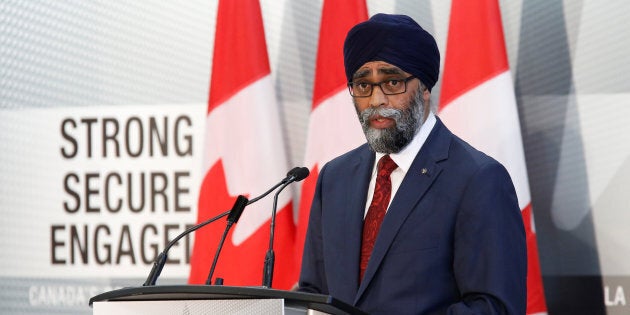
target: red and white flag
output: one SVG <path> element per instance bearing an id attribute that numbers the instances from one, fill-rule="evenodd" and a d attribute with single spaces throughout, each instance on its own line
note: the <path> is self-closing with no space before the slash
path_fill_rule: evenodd
<path id="1" fill-rule="evenodd" d="M 238 194 L 252 198 L 264 192 L 282 179 L 288 171 L 287 159 L 282 141 L 279 113 L 271 77 L 260 6 L 258 0 L 245 0 L 239 1 L 219 0 L 213 61 L 207 117 L 204 150 L 204 169 L 205 175 L 200 192 L 197 221 L 201 222 L 230 209 Z M 246 207 L 240 219 L 228 235 L 213 277 L 224 278 L 224 285 L 261 285 L 264 259 L 269 243 L 269 225 L 273 201 L 272 195 Z M 285 192 L 279 197 L 276 221 L 274 248 L 276 258 L 273 288 L 288 289 L 295 283 L 299 269 L 295 259 L 294 248 L 295 230 L 290 193 Z M 218 244 L 225 225 L 222 220 L 196 232 L 192 256 L 189 283 L 195 284 L 205 283 Z"/>
<path id="2" fill-rule="evenodd" d="M 526 229 L 528 254 L 527 303 L 527 314 L 542 314 L 547 313 L 540 270 L 531 204 L 531 200 L 520 127 L 513 84 L 506 52 L 500 10 L 497 0 L 468 1 L 464 0 L 453 0 L 452 4 L 440 101 L 440 117 L 453 132 L 480 150 L 495 158 L 508 169 L 515 186 Z"/>
<path id="3" fill-rule="evenodd" d="M 365 0 L 345 1 L 325 0 L 323 6 L 320 27 L 312 106 L 309 125 L 305 159 L 305 164 L 311 171 L 310 176 L 306 178 L 302 186 L 300 203 L 296 244 L 296 256 L 301 263 L 303 246 L 307 227 L 311 202 L 313 197 L 319 170 L 325 163 L 365 142 L 365 137 L 358 121 L 357 115 L 347 88 L 347 81 L 345 76 L 343 58 L 343 44 L 348 31 L 355 25 L 367 19 L 367 8 Z"/>

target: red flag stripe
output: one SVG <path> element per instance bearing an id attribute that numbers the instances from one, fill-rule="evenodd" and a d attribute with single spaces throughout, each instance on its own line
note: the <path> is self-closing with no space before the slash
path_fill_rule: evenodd
<path id="1" fill-rule="evenodd" d="M 263 29 L 263 24 L 260 6 L 258 0 L 244 0 L 240 1 L 219 1 L 218 10 L 211 80 L 208 109 L 208 113 L 246 86 L 270 73 L 265 37 L 260 35 Z"/>
<path id="2" fill-rule="evenodd" d="M 325 0 L 323 5 L 317 56 L 312 108 L 310 119 L 305 161 L 311 170 L 310 176 L 303 183 L 300 199 L 296 239 L 296 259 L 301 266 L 303 246 L 307 228 L 311 202 L 313 197 L 318 175 L 319 168 L 332 158 L 355 147 L 365 141 L 356 117 L 350 96 L 346 90 L 346 81 L 343 63 L 343 44 L 346 36 L 351 27 L 367 19 L 368 15 L 366 1 L 362 0 L 343 1 Z"/>
<path id="3" fill-rule="evenodd" d="M 322 102 L 346 87 L 346 79 L 344 70 L 343 55 L 343 45 L 347 32 L 357 23 L 367 18 L 367 7 L 364 0 L 358 1 L 324 1 L 322 18 L 320 25 L 320 33 L 316 64 L 316 71 L 313 95 L 312 109 L 314 109 Z"/>
<path id="4" fill-rule="evenodd" d="M 503 27 L 493 28 L 486 25 L 502 25 L 500 12 L 498 4 L 495 0 L 482 0 L 478 1 L 452 1 L 447 43 L 443 79 L 440 98 L 440 110 L 447 106 L 455 99 L 485 81 L 509 69 L 504 41 Z M 468 62 L 461 63 L 462 59 Z"/>
<path id="5" fill-rule="evenodd" d="M 284 149 L 275 94 L 271 78 L 260 6 L 257 0 L 245 0 L 241 1 L 221 0 L 219 4 L 210 92 L 206 122 L 206 132 L 204 150 L 204 167 L 206 172 L 199 194 L 197 221 L 201 222 L 230 208 L 238 193 L 251 197 L 266 190 L 274 184 L 288 169 Z M 248 207 L 226 238 L 214 276 L 223 278 L 226 285 L 250 286 L 261 285 L 264 258 L 269 242 L 269 227 L 272 204 L 272 198 L 265 198 Z M 295 263 L 294 246 L 295 228 L 290 197 L 283 193 L 278 200 L 274 249 L 276 254 L 275 269 L 283 271 L 275 273 L 272 286 L 281 289 L 289 289 L 295 282 L 300 267 Z M 220 237 L 226 225 L 217 223 L 196 231 L 188 283 L 200 284 L 205 282 Z M 234 129 L 234 121 L 240 121 L 238 127 Z"/>
<path id="6" fill-rule="evenodd" d="M 441 117 L 452 130 L 476 147 L 489 154 L 505 165 L 515 183 L 525 225 L 528 255 L 527 304 L 527 314 L 542 314 L 546 312 L 546 307 L 531 208 L 529 190 L 515 97 L 505 47 L 500 11 L 497 0 L 485 0 L 473 2 L 462 0 L 456 0 L 452 2 L 440 105 Z"/>

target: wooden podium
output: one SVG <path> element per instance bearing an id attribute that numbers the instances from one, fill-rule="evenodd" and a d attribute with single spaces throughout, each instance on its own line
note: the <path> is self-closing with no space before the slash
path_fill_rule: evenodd
<path id="1" fill-rule="evenodd" d="M 278 290 L 259 287 L 240 287 L 212 285 L 173 285 L 171 286 L 148 286 L 124 288 L 103 293 L 91 298 L 89 304 L 93 309 L 93 315 L 114 314 L 118 315 L 137 314 L 159 315 L 164 314 L 184 314 L 188 315 L 201 314 L 274 314 L 336 314 L 367 314 L 357 308 L 327 295 Z"/>

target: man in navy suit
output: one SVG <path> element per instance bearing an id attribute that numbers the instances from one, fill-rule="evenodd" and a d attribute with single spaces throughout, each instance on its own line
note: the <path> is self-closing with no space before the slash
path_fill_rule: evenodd
<path id="1" fill-rule="evenodd" d="M 312 205 L 298 290 L 330 295 L 372 314 L 524 314 L 526 307 L 526 280 L 527 266 L 525 233 L 514 187 L 506 169 L 494 159 L 475 149 L 449 131 L 436 115 L 430 104 L 430 92 L 438 78 L 440 57 L 434 38 L 408 16 L 377 14 L 369 20 L 352 27 L 344 44 L 344 62 L 348 85 L 367 143 L 327 163 L 320 172 Z"/>

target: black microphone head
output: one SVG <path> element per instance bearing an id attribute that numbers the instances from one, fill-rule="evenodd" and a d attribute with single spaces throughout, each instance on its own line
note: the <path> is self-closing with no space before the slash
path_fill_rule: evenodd
<path id="1" fill-rule="evenodd" d="M 245 196 L 239 195 L 236 200 L 228 216 L 227 220 L 233 224 L 237 222 L 241 215 L 244 209 L 248 204 L 248 200 Z"/>
<path id="2" fill-rule="evenodd" d="M 304 179 L 309 176 L 310 172 L 308 168 L 306 167 L 296 167 L 292 169 L 287 173 L 287 177 L 292 181 L 296 181 L 294 182 L 300 181 Z"/>

